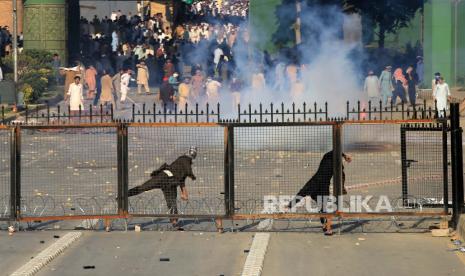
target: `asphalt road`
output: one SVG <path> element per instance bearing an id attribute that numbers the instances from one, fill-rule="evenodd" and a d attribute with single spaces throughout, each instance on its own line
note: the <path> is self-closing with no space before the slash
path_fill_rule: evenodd
<path id="1" fill-rule="evenodd" d="M 106 233 L 102 232 L 84 232 L 82 237 L 38 273 L 39 276 L 68 275 L 78 276 L 85 275 L 240 275 L 253 240 L 253 233 L 229 233 L 223 234 L 199 232 L 131 232 Z M 326 237 L 321 234 L 303 233 L 272 233 L 264 260 L 262 275 L 272 276 L 277 275 L 401 275 L 465 275 L 465 253 L 450 251 L 455 247 L 448 238 L 434 238 L 429 234 L 348 234 Z M 12 272 L 53 241 L 53 234 L 64 234 L 64 232 L 17 232 L 12 238 L 6 235 L 0 236 L 1 248 L 0 247 L 2 272 Z M 94 266 L 94 269 L 84 269 L 84 266 Z"/>
<path id="2" fill-rule="evenodd" d="M 244 251 L 250 248 L 253 235 L 249 233 L 222 234 L 198 232 L 194 233 L 186 232 L 145 232 L 137 233 L 133 232 L 123 233 L 86 233 L 63 254 L 36 275 L 41 276 L 51 276 L 58 275 L 62 276 L 93 275 L 209 275 L 240 275 L 247 255 Z M 83 269 L 83 266 L 95 266 L 95 269 Z M 160 261 L 161 258 L 168 258 L 170 261 Z"/>
<path id="3" fill-rule="evenodd" d="M 448 238 L 434 238 L 429 234 L 350 234 L 325 238 L 320 236 L 305 234 L 275 233 L 271 238 L 264 264 L 263 275 L 271 276 L 286 275 L 343 275 L 372 276 L 397 275 L 401 276 L 420 275 L 428 276 L 437 275 L 465 275 L 465 253 L 457 253 L 449 251 L 451 243 Z"/>
<path id="4" fill-rule="evenodd" d="M 56 235 L 60 236 L 65 234 L 63 232 L 51 231 L 17 232 L 13 235 L 9 236 L 7 231 L 0 231 L 0 261 L 1 275 L 9 275 L 57 240 L 54 236 Z"/>

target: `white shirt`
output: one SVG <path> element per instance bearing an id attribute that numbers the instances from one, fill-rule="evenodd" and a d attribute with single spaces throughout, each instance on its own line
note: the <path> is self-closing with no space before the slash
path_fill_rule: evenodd
<path id="1" fill-rule="evenodd" d="M 84 108 L 83 89 L 82 84 L 78 83 L 80 84 L 71 83 L 69 87 L 68 93 L 67 93 L 70 97 L 69 102 L 70 100 L 70 109 L 73 111 L 77 111 L 81 108 L 82 111 Z"/>
<path id="2" fill-rule="evenodd" d="M 131 79 L 131 75 L 127 73 L 124 73 L 121 77 L 121 91 L 127 92 L 128 87 L 130 79 Z"/>
<path id="3" fill-rule="evenodd" d="M 366 94 L 367 92 L 368 97 L 378 97 L 380 96 L 379 87 L 379 80 L 377 76 L 373 75 L 366 77 L 364 85 L 364 90 Z"/>
<path id="4" fill-rule="evenodd" d="M 221 48 L 216 48 L 214 52 L 214 62 L 217 66 L 219 62 L 221 57 L 223 54 L 223 52 Z"/>
<path id="5" fill-rule="evenodd" d="M 447 101 L 449 96 L 451 95 L 450 90 L 448 84 L 444 82 L 443 84 L 438 83 L 433 93 L 433 97 L 436 99 L 437 103 L 437 109 L 441 112 L 444 110 L 448 110 Z"/>

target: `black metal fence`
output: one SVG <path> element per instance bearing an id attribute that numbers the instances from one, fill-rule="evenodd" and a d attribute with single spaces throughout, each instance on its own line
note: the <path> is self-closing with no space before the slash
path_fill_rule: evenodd
<path id="1" fill-rule="evenodd" d="M 171 108 L 165 104 L 148 104 L 144 103 L 132 105 L 129 117 L 124 115 L 125 109 L 120 107 L 116 108 L 111 104 L 96 106 L 91 105 L 83 107 L 76 111 L 72 111 L 69 106 L 61 105 L 53 106 L 37 106 L 33 108 L 26 106 L 22 112 L 19 120 L 8 116 L 4 106 L 1 107 L 1 118 L 0 123 L 5 124 L 12 122 L 27 124 L 66 124 L 107 122 L 118 121 L 145 123 L 168 123 L 230 122 L 253 123 L 302 122 L 320 122 L 336 120 L 399 120 L 432 119 L 437 118 L 441 115 L 437 108 L 436 101 L 424 101 L 420 104 L 410 106 L 403 103 L 396 105 L 391 104 L 384 106 L 382 102 L 360 101 L 353 103 L 347 102 L 345 109 L 340 107 L 331 111 L 327 102 L 320 106 L 316 103 L 310 104 L 305 103 L 299 104 L 261 104 L 255 105 L 249 104 L 245 106 L 238 104 L 235 110 L 223 110 L 220 104 L 202 106 L 198 104 L 180 106 L 176 104 Z"/>
<path id="2" fill-rule="evenodd" d="M 318 122 L 336 120 L 398 120 L 421 119 L 431 119 L 438 118 L 439 114 L 436 103 L 432 101 L 428 102 L 424 99 L 423 103 L 414 106 L 410 106 L 403 103 L 396 105 L 391 104 L 384 106 L 381 101 L 376 103 L 369 101 L 359 101 L 354 104 L 347 102 L 345 111 L 341 110 L 329 110 L 328 102 L 320 106 L 316 103 L 310 104 L 305 103 L 299 104 L 261 104 L 255 105 L 249 104 L 245 106 L 238 104 L 236 110 L 223 111 L 220 104 L 211 107 L 208 103 L 205 107 L 196 104 L 190 107 L 187 103 L 183 106 L 174 105 L 173 109 L 169 109 L 167 105 L 155 104 L 150 106 L 146 104 L 133 104 L 132 111 L 131 122 L 192 122 L 226 122 L 259 123 L 300 122 Z"/>
<path id="3" fill-rule="evenodd" d="M 0 167 L 2 211 L 0 219 L 70 219 L 88 217 L 177 217 L 202 217 L 263 218 L 268 217 L 285 218 L 319 216 L 324 212 L 337 216 L 350 215 L 447 215 L 450 199 L 455 214 L 463 211 L 463 176 L 460 172 L 462 152 L 454 148 L 461 138 L 457 106 L 453 104 L 451 126 L 447 126 L 447 121 L 430 119 L 375 121 L 373 116 L 370 120 L 351 120 L 299 121 L 298 116 L 282 120 L 283 113 L 271 113 L 262 110 L 262 115 L 270 115 L 270 120 L 247 115 L 247 122 L 228 122 L 118 123 L 27 125 L 1 126 L 0 136 L 1 162 Z M 189 200 L 182 200 L 179 196 L 173 197 L 178 211 L 173 213 L 164 190 L 159 188 L 129 197 L 128 190 L 149 180 L 153 171 L 183 155 L 190 146 L 198 147 L 198 157 L 192 162 L 195 181 L 187 179 L 186 186 L 189 192 Z M 314 204 L 322 197 L 335 196 L 336 209 L 324 210 Z M 290 115 L 308 116 L 310 111 L 303 112 L 298 110 Z M 448 152 L 450 146 L 451 150 L 450 167 Z M 449 132 L 452 146 L 448 143 Z M 281 117 L 277 123 L 274 116 Z M 449 173 L 452 181 L 449 187 Z"/>

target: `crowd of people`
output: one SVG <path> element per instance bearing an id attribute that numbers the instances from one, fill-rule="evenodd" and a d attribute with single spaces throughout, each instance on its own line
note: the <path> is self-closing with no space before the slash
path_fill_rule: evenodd
<path id="1" fill-rule="evenodd" d="M 88 99 L 93 99 L 93 104 L 101 103 L 102 85 L 102 77 L 108 74 L 113 78 L 113 91 L 118 95 L 118 101 L 123 104 L 128 100 L 126 96 L 132 85 L 131 79 L 137 84 L 137 92 L 151 94 L 159 90 L 159 97 L 170 109 L 174 104 L 218 102 L 220 88 L 232 89 L 231 93 L 237 97 L 243 81 L 238 68 L 244 66 L 239 59 L 247 61 L 248 51 L 248 30 L 221 17 L 227 15 L 246 18 L 248 8 L 247 1 L 230 1 L 222 1 L 222 6 L 214 11 L 218 1 L 200 1 L 192 5 L 194 15 L 197 19 L 172 28 L 163 15 L 145 16 L 137 14 L 123 14 L 119 11 L 112 12 L 110 16 L 101 19 L 96 16 L 91 20 L 80 18 L 80 55 L 73 58 L 76 62 L 71 67 L 62 68 L 59 56 L 55 56 L 53 65 L 58 82 L 63 75 L 65 79 L 65 95 L 69 92 L 69 85 L 74 82 L 74 77 L 78 76 Z M 198 17 L 202 14 L 216 17 L 215 23 L 204 17 Z M 264 76 L 257 71 L 258 77 L 257 85 L 264 81 Z M 122 79 L 123 75 L 130 76 L 127 83 Z"/>
<path id="2" fill-rule="evenodd" d="M 405 104 L 409 103 L 413 107 L 415 107 L 417 103 L 417 96 L 418 86 L 423 83 L 423 58 L 418 55 L 416 66 L 412 65 L 408 66 L 405 71 L 400 67 L 395 69 L 392 74 L 392 66 L 388 65 L 382 72 L 379 77 L 374 74 L 373 70 L 369 71 L 364 84 L 364 91 L 372 103 L 376 103 L 380 101 L 385 106 L 389 104 L 394 107 L 398 102 L 398 98 L 400 99 L 400 103 Z M 433 97 L 436 101 L 437 108 L 442 116 L 444 115 L 444 111 L 447 110 L 447 102 L 450 101 L 451 94 L 448 85 L 439 72 L 436 72 L 432 84 Z M 390 97 L 390 102 L 388 101 Z"/>
<path id="3" fill-rule="evenodd" d="M 9 26 L 0 26 L 0 57 L 2 58 L 12 53 L 13 45 L 12 47 L 13 41 L 13 37 L 11 32 L 10 31 Z M 23 45 L 23 35 L 24 34 L 20 33 L 17 38 L 18 48 L 21 52 Z"/>

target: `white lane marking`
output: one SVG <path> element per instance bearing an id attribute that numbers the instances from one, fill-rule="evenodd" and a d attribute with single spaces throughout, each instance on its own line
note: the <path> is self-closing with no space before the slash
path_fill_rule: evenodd
<path id="1" fill-rule="evenodd" d="M 35 257 L 28 262 L 16 271 L 9 276 L 31 276 L 35 274 L 46 265 L 49 263 L 60 254 L 83 234 L 80 232 L 69 232 L 54 243 L 41 252 Z"/>
<path id="2" fill-rule="evenodd" d="M 270 237 L 270 233 L 256 233 L 253 240 L 251 248 L 249 252 L 242 272 L 242 276 L 260 276 L 263 269 L 263 264 Z"/>

